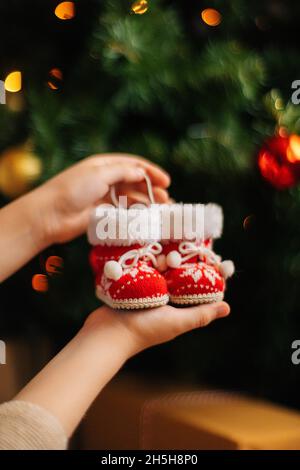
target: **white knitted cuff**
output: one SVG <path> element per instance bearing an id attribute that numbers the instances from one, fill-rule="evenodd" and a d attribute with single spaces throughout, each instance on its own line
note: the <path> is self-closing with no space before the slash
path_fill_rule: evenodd
<path id="1" fill-rule="evenodd" d="M 15 400 L 5 403 L 0 406 L 0 450 L 64 450 L 67 448 L 68 440 L 65 432 L 57 418 L 41 407 L 37 405 L 28 402 Z"/>
<path id="2" fill-rule="evenodd" d="M 109 204 L 102 204 L 95 208 L 91 215 L 87 233 L 90 244 L 95 245 L 118 246 L 129 246 L 137 243 L 143 245 L 159 241 L 165 242 L 183 240 L 201 240 L 210 238 L 215 239 L 220 237 L 222 233 L 223 223 L 223 213 L 222 208 L 218 205 L 213 203 L 203 204 L 196 204 L 177 203 L 173 204 L 153 204 L 148 207 L 136 204 L 128 209 L 120 207 L 115 207 Z"/>
<path id="3" fill-rule="evenodd" d="M 215 239 L 221 237 L 223 226 L 223 212 L 221 207 L 215 203 L 201 204 L 176 203 L 171 205 L 165 204 L 161 205 L 161 210 L 162 218 L 161 222 L 162 226 L 162 241 L 165 242 L 170 241 L 191 240 Z"/>
<path id="4" fill-rule="evenodd" d="M 89 243 L 93 245 L 120 246 L 129 246 L 138 243 L 142 245 L 158 241 L 161 237 L 161 217 L 159 204 L 154 204 L 149 207 L 136 204 L 128 209 L 120 207 L 115 207 L 108 204 L 102 204 L 95 208 L 91 216 L 87 234 Z"/>

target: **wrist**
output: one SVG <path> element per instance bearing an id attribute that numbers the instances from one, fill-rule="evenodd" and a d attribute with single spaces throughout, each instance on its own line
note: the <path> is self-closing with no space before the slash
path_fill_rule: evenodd
<path id="1" fill-rule="evenodd" d="M 40 187 L 34 190 L 24 197 L 24 201 L 26 205 L 25 209 L 26 217 L 28 218 L 31 228 L 32 241 L 36 247 L 37 252 L 44 250 L 55 242 L 55 238 L 52 230 L 50 230 L 52 217 L 48 210 L 51 208 L 53 202 L 51 202 L 43 190 L 43 186 Z"/>
<path id="2" fill-rule="evenodd" d="M 86 320 L 82 328 L 80 333 L 91 338 L 95 338 L 95 339 L 99 345 L 108 344 L 111 352 L 118 357 L 124 363 L 131 357 L 136 354 L 138 349 L 134 337 L 124 325 L 119 317 L 120 312 L 116 312 L 105 306 L 103 306 L 90 314 Z"/>

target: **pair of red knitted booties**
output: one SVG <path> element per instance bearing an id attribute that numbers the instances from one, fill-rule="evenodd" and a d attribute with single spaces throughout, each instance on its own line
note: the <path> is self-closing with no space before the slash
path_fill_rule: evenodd
<path id="1" fill-rule="evenodd" d="M 93 247 L 90 254 L 90 262 L 96 277 L 96 296 L 114 309 L 136 309 L 157 307 L 168 303 L 186 305 L 215 302 L 223 299 L 226 279 L 234 273 L 233 261 L 222 261 L 220 257 L 213 252 L 213 240 L 221 236 L 223 223 L 223 214 L 220 206 L 211 203 L 206 205 L 198 204 L 182 204 L 162 205 L 156 204 L 149 207 L 128 209 L 106 205 L 99 206 L 93 214 L 88 231 L 88 238 Z"/>

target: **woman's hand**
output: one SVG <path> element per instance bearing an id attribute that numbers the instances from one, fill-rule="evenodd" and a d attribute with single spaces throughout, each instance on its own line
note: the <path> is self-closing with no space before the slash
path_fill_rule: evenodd
<path id="1" fill-rule="evenodd" d="M 66 242 L 80 235 L 86 231 L 91 210 L 96 205 L 103 201 L 107 202 L 107 197 L 110 186 L 118 184 L 118 193 L 127 196 L 129 204 L 133 202 L 148 202 L 146 186 L 143 178 L 146 171 L 152 182 L 154 195 L 157 202 L 168 202 L 167 188 L 170 182 L 169 175 L 157 166 L 140 157 L 124 154 L 105 154 L 90 157 L 73 166 L 50 180 L 35 191 L 36 198 L 39 202 L 39 207 L 43 209 L 41 220 L 42 226 L 37 230 L 41 237 L 40 244 L 49 244 Z"/>
<path id="2" fill-rule="evenodd" d="M 213 321 L 228 316 L 230 312 L 229 304 L 223 302 L 199 305 L 186 308 L 178 308 L 168 305 L 158 308 L 135 311 L 116 311 L 106 306 L 101 307 L 90 314 L 85 323 L 83 331 L 91 329 L 101 331 L 109 328 L 112 332 L 114 329 L 119 338 L 118 343 L 120 348 L 124 348 L 126 359 L 149 347 L 169 341 L 182 334 L 191 330 L 204 327 L 210 324 Z"/>
<path id="3" fill-rule="evenodd" d="M 123 365 L 129 357 L 148 347 L 170 340 L 181 334 L 193 329 L 206 326 L 216 319 L 226 317 L 229 313 L 229 307 L 225 302 L 179 309 L 167 305 L 159 308 L 133 312 L 115 311 L 105 306 L 98 309 L 89 316 L 81 330 L 61 352 L 17 395 L 16 399 L 34 403 L 46 409 L 58 418 L 69 437 L 90 405 L 102 389 Z"/>
<path id="4" fill-rule="evenodd" d="M 116 184 L 119 194 L 127 195 L 129 204 L 133 202 L 147 202 L 147 195 L 143 171 L 147 173 L 151 180 L 153 187 L 154 196 L 157 202 L 168 202 L 168 194 L 166 190 L 170 182 L 169 176 L 157 166 L 140 157 L 123 154 L 106 154 L 90 157 L 64 171 L 29 193 L 9 204 L 0 210 L 0 225 L 1 229 L 0 246 L 1 259 L 0 274 L 0 282 L 8 277 L 41 251 L 54 243 L 61 243 L 72 240 L 86 231 L 90 213 L 93 207 L 107 198 L 110 185 Z"/>

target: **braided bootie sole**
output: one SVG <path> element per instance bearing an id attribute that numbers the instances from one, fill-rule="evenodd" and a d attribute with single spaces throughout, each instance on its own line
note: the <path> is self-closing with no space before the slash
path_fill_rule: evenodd
<path id="1" fill-rule="evenodd" d="M 126 299 L 116 300 L 109 297 L 102 292 L 100 288 L 96 287 L 96 296 L 102 301 L 109 306 L 114 309 L 124 309 L 128 310 L 137 309 L 143 309 L 159 307 L 165 305 L 169 302 L 169 295 L 162 295 L 155 297 L 151 297 L 130 299 Z"/>
<path id="2" fill-rule="evenodd" d="M 204 304 L 217 302 L 222 301 L 224 297 L 224 293 L 222 292 L 218 292 L 220 293 L 208 294 L 198 294 L 190 295 L 174 296 L 170 296 L 170 303 L 178 305 L 191 305 Z"/>

